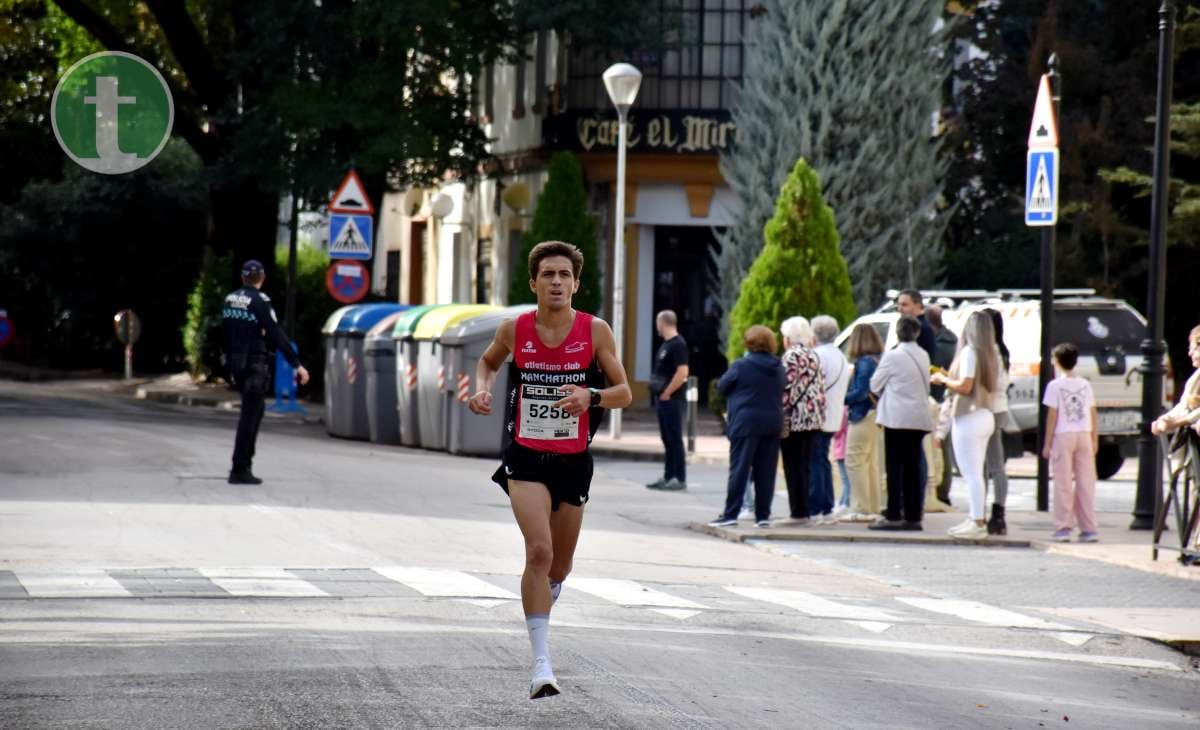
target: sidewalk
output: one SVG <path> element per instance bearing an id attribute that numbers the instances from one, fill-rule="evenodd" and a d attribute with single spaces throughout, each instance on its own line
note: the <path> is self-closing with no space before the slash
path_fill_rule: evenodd
<path id="1" fill-rule="evenodd" d="M 133 388 L 133 396 L 138 399 L 172 404 L 211 407 L 223 410 L 235 411 L 240 409 L 240 395 L 224 383 L 196 383 L 186 372 L 165 376 L 161 376 L 141 381 Z M 270 409 L 275 399 L 268 396 L 266 416 L 271 417 L 296 417 L 307 423 L 324 423 L 324 404 L 304 401 L 300 403 L 306 412 L 302 417 L 300 413 L 278 413 Z"/>

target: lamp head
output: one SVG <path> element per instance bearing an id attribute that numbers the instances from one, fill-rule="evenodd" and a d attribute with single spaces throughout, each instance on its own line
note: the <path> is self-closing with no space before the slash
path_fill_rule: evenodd
<path id="1" fill-rule="evenodd" d="M 642 78 L 642 73 L 635 67 L 627 63 L 618 63 L 609 67 L 603 74 L 603 80 L 607 91 L 613 103 L 620 112 L 624 113 L 631 107 L 637 96 Z"/>

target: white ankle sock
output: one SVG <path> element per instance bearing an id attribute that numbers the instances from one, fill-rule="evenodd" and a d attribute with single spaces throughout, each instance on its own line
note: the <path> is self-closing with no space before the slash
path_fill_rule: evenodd
<path id="1" fill-rule="evenodd" d="M 561 592 L 562 586 L 562 582 L 550 580 L 549 585 L 552 598 L 552 605 L 554 605 L 557 601 Z"/>
<path id="2" fill-rule="evenodd" d="M 548 628 L 549 618 L 548 614 L 536 614 L 525 617 L 535 663 L 538 659 L 543 658 L 549 661 L 548 638 Z"/>

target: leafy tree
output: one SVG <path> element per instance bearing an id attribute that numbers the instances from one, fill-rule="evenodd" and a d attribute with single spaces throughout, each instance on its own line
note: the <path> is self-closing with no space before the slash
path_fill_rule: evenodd
<path id="1" fill-rule="evenodd" d="M 223 316 L 223 298 L 228 293 L 235 268 L 232 254 L 216 255 L 211 248 L 206 248 L 198 277 L 187 299 L 187 311 L 185 323 L 181 329 L 188 370 L 194 379 L 206 380 L 225 371 L 222 358 L 223 344 L 222 320 Z"/>
<path id="2" fill-rule="evenodd" d="M 585 259 L 580 288 L 574 299 L 574 307 L 592 313 L 599 312 L 602 301 L 597 268 L 596 222 L 588 210 L 582 168 L 577 158 L 569 152 L 559 152 L 552 157 L 549 164 L 547 181 L 538 197 L 532 225 L 522 239 L 522 249 L 519 256 L 513 258 L 512 279 L 509 296 L 509 304 L 534 303 L 536 298 L 529 285 L 529 275 L 526 263 L 535 244 L 549 240 L 558 240 L 573 244 L 581 250 Z"/>
<path id="3" fill-rule="evenodd" d="M 937 31 L 942 3 L 880 3 L 867 0 L 766 0 L 757 6 L 765 16 L 747 39 L 744 79 L 734 117 L 739 132 L 735 146 L 722 157 L 722 171 L 742 205 L 723 238 L 719 266 L 723 273 L 720 300 L 727 313 L 738 298 L 741 279 L 762 248 L 762 227 L 771 213 L 773 192 L 781 187 L 792 161 L 804 157 L 824 180 L 824 195 L 835 210 L 857 301 L 863 308 L 876 304 L 886 287 L 909 283 L 908 249 L 912 249 L 915 284 L 929 286 L 939 279 L 942 232 L 947 218 L 938 201 L 946 164 L 931 131 L 930 117 L 940 106 L 940 87 L 948 72 L 940 58 L 944 35 Z"/>
<path id="4" fill-rule="evenodd" d="M 143 321 L 143 334 L 134 349 L 135 367 L 144 373 L 180 369 L 184 355 L 179 334 L 185 315 L 185 297 L 199 268 L 206 226 L 208 199 L 199 161 L 186 144 L 172 140 L 154 163 L 129 174 L 112 176 L 92 174 L 71 164 L 61 181 L 28 183 L 13 204 L 0 207 L 0 298 L 16 323 L 26 349 L 39 364 L 77 368 L 120 367 L 122 350 L 114 338 L 111 319 L 118 310 L 132 307 Z"/>
<path id="5" fill-rule="evenodd" d="M 730 335 L 727 351 L 730 362 L 745 352 L 741 334 L 751 326 L 761 324 L 776 330 L 785 318 L 798 315 L 812 317 L 818 314 L 830 314 L 843 325 L 852 321 L 856 313 L 847 264 L 839 249 L 839 238 L 833 211 L 825 202 L 817 175 L 802 158 L 795 164 L 777 199 L 773 216 L 764 228 L 765 245 L 740 286 L 740 294 L 730 316 Z"/>
<path id="6" fill-rule="evenodd" d="M 1059 56 L 1063 85 L 1059 129 L 1061 157 L 1056 286 L 1092 286 L 1103 294 L 1126 299 L 1145 311 L 1150 199 L 1143 184 L 1152 167 L 1153 123 L 1147 123 L 1155 109 L 1159 3 L 1124 3 L 1113 0 L 1084 4 L 1054 0 L 1006 0 L 1002 3 L 978 3 L 953 33 L 961 53 L 947 97 L 948 146 L 955 151 L 945 195 L 957 204 L 947 235 L 947 281 L 952 287 L 1038 287 L 1039 232 L 1023 226 L 1025 148 L 1036 83 L 1052 51 Z M 1182 183 L 1173 192 L 1172 243 L 1168 253 L 1166 332 L 1176 370 L 1186 372 L 1186 358 L 1177 347 L 1193 324 L 1199 300 L 1190 278 L 1200 254 L 1194 247 L 1196 228 L 1188 226 L 1184 181 L 1200 180 L 1200 164 L 1187 152 L 1190 108 L 1200 97 L 1200 0 L 1175 2 L 1179 12 L 1175 66 L 1175 146 L 1171 174 Z"/>

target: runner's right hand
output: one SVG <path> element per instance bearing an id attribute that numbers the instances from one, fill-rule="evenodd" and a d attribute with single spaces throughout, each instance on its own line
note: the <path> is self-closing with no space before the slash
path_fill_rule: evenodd
<path id="1" fill-rule="evenodd" d="M 480 390 L 468 400 L 468 406 L 472 413 L 482 415 L 487 415 L 491 413 L 492 395 L 489 391 Z"/>

